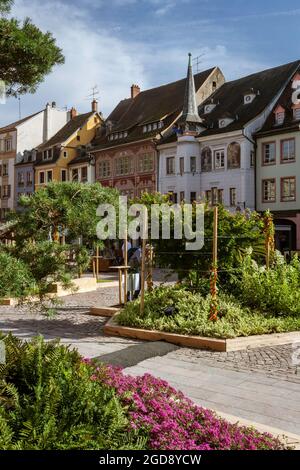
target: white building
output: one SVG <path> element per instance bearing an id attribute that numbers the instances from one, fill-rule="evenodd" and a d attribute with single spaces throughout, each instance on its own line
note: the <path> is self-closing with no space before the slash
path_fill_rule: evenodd
<path id="1" fill-rule="evenodd" d="M 0 187 L 1 191 L 0 200 L 0 208 L 1 210 L 0 219 L 3 220 L 9 210 L 13 209 L 15 205 L 15 163 L 21 162 L 25 150 L 29 151 L 46 141 L 56 133 L 59 129 L 65 125 L 68 120 L 68 112 L 57 108 L 55 103 L 47 104 L 43 110 L 4 127 L 0 128 Z"/>
<path id="2" fill-rule="evenodd" d="M 184 200 L 189 201 L 207 199 L 214 203 L 222 203 L 231 210 L 255 209 L 255 153 L 256 147 L 254 135 L 264 124 L 274 105 L 298 67 L 299 61 L 261 72 L 224 84 L 194 112 L 193 122 L 187 120 L 179 122 L 179 128 L 173 128 L 173 133 L 163 140 L 158 147 L 159 153 L 159 191 L 163 193 L 173 193 L 176 201 Z M 193 88 L 189 79 L 189 89 L 186 94 L 185 103 L 193 101 Z M 190 66 L 187 74 L 192 76 L 192 71 Z"/>
<path id="3" fill-rule="evenodd" d="M 269 210 L 273 213 L 276 232 L 275 235 L 276 247 L 284 252 L 289 251 L 300 250 L 300 120 L 300 68 L 288 84 L 262 129 L 256 135 L 257 146 L 256 185 L 256 192 L 257 210 L 261 212 Z M 299 90 L 298 94 L 293 98 L 295 90 Z"/>

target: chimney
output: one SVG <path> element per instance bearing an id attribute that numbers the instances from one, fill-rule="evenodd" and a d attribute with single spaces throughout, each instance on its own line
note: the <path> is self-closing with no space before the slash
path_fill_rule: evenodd
<path id="1" fill-rule="evenodd" d="M 95 99 L 93 99 L 92 104 L 92 112 L 98 112 L 98 101 Z"/>
<path id="2" fill-rule="evenodd" d="M 140 92 L 140 87 L 137 85 L 133 84 L 131 87 L 131 98 L 134 99 Z"/>
<path id="3" fill-rule="evenodd" d="M 77 111 L 73 106 L 70 111 L 70 118 L 71 120 L 75 118 L 77 115 Z"/>

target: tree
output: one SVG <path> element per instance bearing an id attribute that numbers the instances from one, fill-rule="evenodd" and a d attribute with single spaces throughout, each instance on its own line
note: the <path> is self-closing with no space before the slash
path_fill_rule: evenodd
<path id="1" fill-rule="evenodd" d="M 64 57 L 60 48 L 56 45 L 56 41 L 50 32 L 44 33 L 27 18 L 21 23 L 15 19 L 2 16 L 0 19 L 0 80 L 5 81 L 7 95 L 15 96 L 29 92 L 34 93 L 39 85 L 55 66 L 64 63 Z M 9 13 L 13 0 L 0 0 L 0 14 Z"/>

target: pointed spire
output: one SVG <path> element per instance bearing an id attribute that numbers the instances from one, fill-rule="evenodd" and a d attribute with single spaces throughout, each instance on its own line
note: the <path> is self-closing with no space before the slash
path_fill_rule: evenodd
<path id="1" fill-rule="evenodd" d="M 181 122 L 186 124 L 201 123 L 201 120 L 198 113 L 198 109 L 196 101 L 195 85 L 192 67 L 192 55 L 193 54 L 189 53 L 189 59 L 187 75 L 185 93 L 183 108 L 183 112 L 182 116 L 180 120 Z"/>

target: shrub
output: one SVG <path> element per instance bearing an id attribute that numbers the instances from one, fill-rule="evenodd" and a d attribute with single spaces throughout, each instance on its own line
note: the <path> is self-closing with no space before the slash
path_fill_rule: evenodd
<path id="1" fill-rule="evenodd" d="M 21 297 L 31 293 L 34 288 L 34 280 L 28 268 L 22 261 L 17 259 L 9 254 L 5 252 L 0 252 L 0 298 L 11 297 Z"/>
<path id="2" fill-rule="evenodd" d="M 266 314 L 256 310 L 252 311 L 238 302 L 234 297 L 221 292 L 218 298 L 219 310 L 219 319 L 215 322 L 209 320 L 211 296 L 202 297 L 199 293 L 194 293 L 180 286 L 164 287 L 156 288 L 153 292 L 145 294 L 145 303 L 144 314 L 140 315 L 140 307 L 139 300 L 127 304 L 118 317 L 118 324 L 123 325 L 182 334 L 222 338 L 228 338 L 300 330 L 300 317 L 293 316 L 287 317 L 277 317 L 270 313 Z"/>
<path id="3" fill-rule="evenodd" d="M 260 267 L 248 256 L 243 263 L 240 278 L 236 278 L 235 285 L 235 293 L 244 304 L 252 308 L 258 308 L 263 311 L 270 311 L 278 316 L 282 316 L 291 315 L 300 316 L 300 262 L 298 257 L 294 257 L 291 263 L 287 263 L 284 259 L 282 255 L 277 252 L 275 255 L 274 265 L 268 270 L 264 267 Z"/>
<path id="4" fill-rule="evenodd" d="M 143 447 L 143 442 L 134 431 L 128 431 L 128 422 L 124 408 L 112 388 L 102 383 L 96 383 L 90 379 L 93 369 L 88 364 L 84 364 L 77 352 L 52 342 L 46 344 L 40 336 L 30 342 L 23 343 L 18 339 L 8 335 L 5 339 L 7 361 L 5 365 L 0 365 L 0 450 L 29 449 L 135 449 Z"/>
<path id="5" fill-rule="evenodd" d="M 141 377 L 131 377 L 123 374 L 120 369 L 108 366 L 99 369 L 93 377 L 95 381 L 103 382 L 103 380 L 109 385 L 115 388 L 128 412 L 131 429 L 138 430 L 146 436 L 148 436 L 147 447 L 151 449 L 168 450 L 258 450 L 281 450 L 285 448 L 282 443 L 268 434 L 261 434 L 253 428 L 241 427 L 236 424 L 231 424 L 220 418 L 211 411 L 197 406 L 180 392 L 176 391 L 166 382 L 147 374 Z"/>

